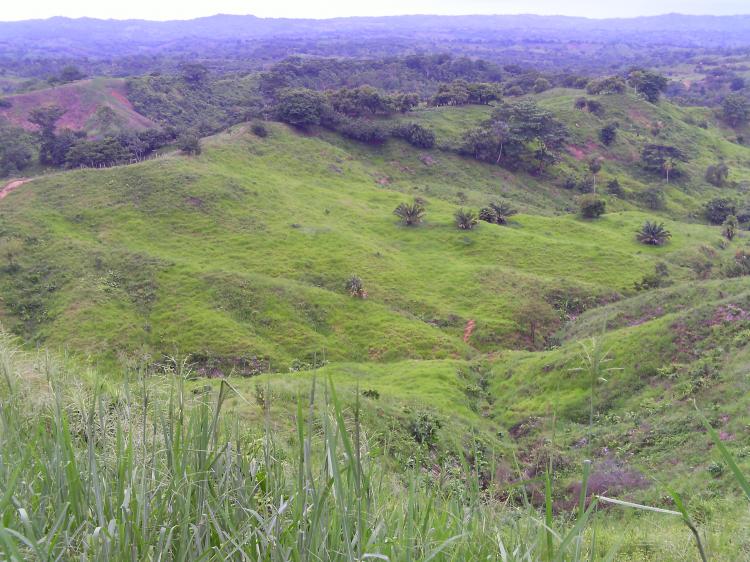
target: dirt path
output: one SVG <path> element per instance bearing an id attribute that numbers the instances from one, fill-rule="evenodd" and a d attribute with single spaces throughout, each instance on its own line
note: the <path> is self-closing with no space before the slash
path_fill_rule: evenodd
<path id="1" fill-rule="evenodd" d="M 17 188 L 32 180 L 29 178 L 23 178 L 19 179 L 12 180 L 5 185 L 0 191 L 0 200 L 4 199 L 7 195 Z"/>

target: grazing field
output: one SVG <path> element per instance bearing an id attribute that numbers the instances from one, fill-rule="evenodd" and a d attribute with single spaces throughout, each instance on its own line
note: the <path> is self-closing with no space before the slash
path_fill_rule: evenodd
<path id="1" fill-rule="evenodd" d="M 744 198 L 750 178 L 750 152 L 702 109 L 648 103 L 630 93 L 596 97 L 604 108 L 598 114 L 574 108 L 582 92 L 558 88 L 531 97 L 570 131 L 556 165 L 530 174 L 461 156 L 464 133 L 492 116 L 492 106 L 424 108 L 377 122 L 416 122 L 436 132 L 435 148 L 416 148 L 395 138 L 373 147 L 316 126 L 301 130 L 271 121 L 240 124 L 200 141 L 196 154 L 169 152 L 138 164 L 61 172 L 18 185 L 0 201 L 0 299 L 2 396 L 0 452 L 0 548 L 7 558 L 343 560 L 694 560 L 702 547 L 711 560 L 742 560 L 750 551 L 747 498 L 742 495 L 750 448 L 747 432 L 750 305 L 746 231 L 706 221 L 706 203 L 718 197 Z M 677 147 L 691 156 L 676 162 L 671 179 L 643 168 L 642 150 L 654 142 Z M 504 202 L 511 208 L 505 225 L 480 220 L 472 229 L 457 229 L 455 213 Z M 393 214 L 398 205 L 414 201 L 426 211 L 422 223 L 408 227 Z M 672 235 L 654 246 L 635 236 L 647 221 L 662 225 Z M 581 210 L 593 176 L 593 191 L 607 208 L 598 218 L 583 218 Z M 721 188 L 705 181 L 706 167 L 726 162 L 729 174 Z M 601 128 L 617 120 L 617 141 L 600 143 Z M 660 205 L 644 196 L 657 188 Z"/>

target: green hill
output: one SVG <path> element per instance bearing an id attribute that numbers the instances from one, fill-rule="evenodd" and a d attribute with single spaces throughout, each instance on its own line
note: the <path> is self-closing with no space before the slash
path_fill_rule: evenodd
<path id="1" fill-rule="evenodd" d="M 95 78 L 9 96 L 3 98 L 7 107 L 0 108 L 0 118 L 15 126 L 35 131 L 37 127 L 28 121 L 29 114 L 35 107 L 55 105 L 61 107 L 65 112 L 57 125 L 60 129 L 67 128 L 77 131 L 83 131 L 92 136 L 99 136 L 105 132 L 120 131 L 140 131 L 155 126 L 151 120 L 137 112 L 127 98 L 124 79 L 108 78 Z M 105 116 L 101 112 L 103 107 L 110 111 Z"/>
<path id="2" fill-rule="evenodd" d="M 540 95 L 538 101 L 566 123 L 573 134 L 562 162 L 547 177 L 516 173 L 459 156 L 452 151 L 465 129 L 488 118 L 490 107 L 444 108 L 415 112 L 403 118 L 429 125 L 436 131 L 440 148 L 421 151 L 394 139 L 379 147 L 358 144 L 321 129 L 303 133 L 269 122 L 267 138 L 254 135 L 246 124 L 204 140 L 200 157 L 169 155 L 133 165 L 97 170 L 79 170 L 35 178 L 0 201 L 0 236 L 16 245 L 0 275 L 0 317 L 5 327 L 51 349 L 68 349 L 102 367 L 153 367 L 167 356 L 190 358 L 198 375 L 233 375 L 231 385 L 257 402 L 232 397 L 226 407 L 253 428 L 264 419 L 264 392 L 272 393 L 270 423 L 294 445 L 293 424 L 299 395 L 308 391 L 312 377 L 330 378 L 341 391 L 348 412 L 362 390 L 362 421 L 371 437 L 387 454 L 389 466 L 420 466 L 443 481 L 468 457 L 482 477 L 506 485 L 525 479 L 537 481 L 550 457 L 555 464 L 557 506 L 574 505 L 581 463 L 586 458 L 599 459 L 595 492 L 669 505 L 660 481 L 704 503 L 708 525 L 737 510 L 720 499 L 735 485 L 713 450 L 693 405 L 694 399 L 746 469 L 747 344 L 750 333 L 750 279 L 726 279 L 725 268 L 748 243 L 744 231 L 732 241 L 722 240 L 720 227 L 703 224 L 701 206 L 713 196 L 740 196 L 750 175 L 750 149 L 730 142 L 716 125 L 697 126 L 703 110 L 648 104 L 630 96 L 599 96 L 605 117 L 574 109 L 575 93 L 558 90 Z M 562 186 L 565 174 L 582 172 L 592 155 L 603 157 L 600 185 L 617 176 L 625 195 L 602 194 L 609 211 L 597 220 L 586 220 L 573 213 L 581 193 Z M 681 177 L 668 183 L 642 170 L 638 162 L 643 145 L 652 142 L 676 145 L 688 155 Z M 452 217 L 458 207 L 476 209 L 502 198 L 520 210 L 506 227 L 482 222 L 472 231 L 457 230 Z M 664 221 L 673 238 L 661 248 L 639 244 L 634 234 L 646 220 Z M 411 228 L 400 225 L 392 213 L 396 205 L 420 197 L 428 210 L 424 224 Z M 730 165 L 730 185 L 720 188 L 705 184 L 704 169 L 722 159 Z M 636 194 L 657 184 L 665 188 L 666 209 L 650 210 Z M 657 269 L 667 272 L 668 287 L 638 292 L 634 286 Z M 620 123 L 617 143 L 607 148 L 597 141 L 599 128 L 614 119 Z M 345 284 L 352 274 L 363 279 L 367 298 L 350 297 Z M 667 545 L 653 546 L 653 559 L 678 559 Z M 205 380 L 189 383 L 199 393 Z M 588 369 L 587 356 L 602 368 Z M 657 140 L 650 130 L 660 121 Z"/>

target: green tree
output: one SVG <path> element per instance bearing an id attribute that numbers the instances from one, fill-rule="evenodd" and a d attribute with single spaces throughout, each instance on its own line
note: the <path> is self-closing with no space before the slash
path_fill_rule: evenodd
<path id="1" fill-rule="evenodd" d="M 541 93 L 548 90 L 552 87 L 551 83 L 546 78 L 540 77 L 535 80 L 533 87 L 533 91 L 536 93 Z"/>
<path id="2" fill-rule="evenodd" d="M 618 124 L 614 123 L 609 123 L 600 130 L 599 135 L 601 142 L 606 146 L 610 146 L 616 140 Z"/>
<path id="3" fill-rule="evenodd" d="M 81 80 L 87 76 L 80 70 L 80 69 L 73 65 L 66 65 L 61 71 L 59 77 L 59 81 L 63 83 L 67 83 L 75 81 Z"/>
<path id="4" fill-rule="evenodd" d="M 180 67 L 181 74 L 184 81 L 192 86 L 196 87 L 204 85 L 208 81 L 209 70 L 205 65 L 198 63 L 183 63 Z"/>
<path id="5" fill-rule="evenodd" d="M 326 101 L 323 95 L 312 90 L 301 88 L 296 89 L 288 89 L 284 90 L 280 93 L 276 109 L 279 120 L 299 128 L 306 128 L 311 126 L 320 124 L 323 113 L 326 105 Z"/>
<path id="6" fill-rule="evenodd" d="M 738 127 L 746 123 L 750 118 L 750 103 L 746 97 L 739 93 L 727 94 L 722 103 L 722 115 L 724 120 L 732 127 Z"/>
<path id="7" fill-rule="evenodd" d="M 707 202 L 704 207 L 704 210 L 707 220 L 713 224 L 720 225 L 731 215 L 736 216 L 736 203 L 732 200 L 728 198 L 723 198 L 714 198 Z"/>
<path id="8" fill-rule="evenodd" d="M 648 144 L 642 149 L 641 160 L 643 166 L 646 170 L 658 173 L 664 176 L 668 182 L 670 177 L 679 172 L 678 163 L 687 161 L 686 157 L 678 148 L 671 146 L 652 144 Z"/>
<path id="9" fill-rule="evenodd" d="M 46 105 L 48 106 L 37 107 L 31 110 L 28 117 L 28 121 L 39 127 L 42 138 L 54 136 L 56 124 L 66 112 L 66 110 L 56 105 Z"/>
<path id="10" fill-rule="evenodd" d="M 528 339 L 530 349 L 535 350 L 544 347 L 544 337 L 552 332 L 559 326 L 560 320 L 558 312 L 548 303 L 541 299 L 534 299 L 526 302 L 516 311 L 515 318 L 517 324 L 521 327 L 523 335 Z"/>
<path id="11" fill-rule="evenodd" d="M 196 132 L 184 132 L 177 140 L 177 145 L 181 152 L 188 155 L 199 155 L 201 152 L 201 147 L 200 138 Z"/>
<path id="12" fill-rule="evenodd" d="M 436 140 L 435 134 L 432 130 L 428 129 L 417 123 L 401 123 L 394 126 L 391 130 L 391 135 L 405 140 L 410 144 L 419 148 L 430 148 L 434 147 Z"/>
<path id="13" fill-rule="evenodd" d="M 715 186 L 720 187 L 724 186 L 728 180 L 729 172 L 729 168 L 723 161 L 718 164 L 708 166 L 705 173 L 705 177 L 706 181 Z"/>
<path id="14" fill-rule="evenodd" d="M 599 157 L 594 157 L 589 160 L 588 164 L 588 168 L 592 176 L 593 180 L 593 191 L 596 192 L 596 181 L 598 173 L 601 171 L 602 165 L 602 159 Z"/>
<path id="15" fill-rule="evenodd" d="M 659 99 L 662 92 L 666 90 L 668 82 L 667 78 L 658 73 L 641 69 L 632 69 L 628 74 L 628 83 L 635 89 L 636 93 L 640 93 L 645 99 L 651 103 L 656 103 Z"/>

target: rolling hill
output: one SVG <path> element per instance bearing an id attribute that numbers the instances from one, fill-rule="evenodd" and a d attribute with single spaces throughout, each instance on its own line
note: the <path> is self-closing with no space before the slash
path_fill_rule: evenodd
<path id="1" fill-rule="evenodd" d="M 746 469 L 749 443 L 746 428 L 750 326 L 750 278 L 724 274 L 748 239 L 744 231 L 730 241 L 701 217 L 704 202 L 715 196 L 742 197 L 750 177 L 750 149 L 733 142 L 706 110 L 649 104 L 631 95 L 601 96 L 604 117 L 574 109 L 575 92 L 557 89 L 535 97 L 569 127 L 572 135 L 554 175 L 532 176 L 458 156 L 454 149 L 463 131 L 489 117 L 488 107 L 448 107 L 414 112 L 402 118 L 430 126 L 437 132 L 438 148 L 423 151 L 395 139 L 374 148 L 321 129 L 301 132 L 278 123 L 265 123 L 269 135 L 259 137 L 247 123 L 202 140 L 202 154 L 190 158 L 175 153 L 133 165 L 69 171 L 33 179 L 0 200 L 0 237 L 20 241 L 0 273 L 0 318 L 6 328 L 52 350 L 65 349 L 95 370 L 141 369 L 150 374 L 192 363 L 186 386 L 197 396 L 218 394 L 223 386 L 202 376 L 228 379 L 236 393 L 225 401 L 234 421 L 255 438 L 264 426 L 281 440 L 279 456 L 292 456 L 300 441 L 293 426 L 302 423 L 300 396 L 307 395 L 315 379 L 331 381 L 340 393 L 346 419 L 356 417 L 392 472 L 416 465 L 425 481 L 460 488 L 466 458 L 480 479 L 510 486 L 528 482 L 532 505 L 545 502 L 541 476 L 548 461 L 555 464 L 555 509 L 575 506 L 582 461 L 596 459 L 590 491 L 670 507 L 667 485 L 697 504 L 718 551 L 744 553 L 750 541 L 740 532 L 748 512 L 731 501 L 733 483 L 695 409 L 695 403 Z M 637 529 L 624 538 L 629 559 L 679 560 L 695 553 L 673 526 L 654 530 L 647 516 L 624 521 Z M 562 186 L 561 176 L 584 173 L 590 157 L 601 157 L 600 187 L 616 177 L 624 190 L 617 195 L 598 188 L 608 213 L 589 221 L 573 212 L 582 193 Z M 689 155 L 680 178 L 668 183 L 639 167 L 640 149 L 654 140 L 680 147 Z M 477 209 L 501 198 L 520 210 L 506 227 L 482 222 L 472 231 L 457 230 L 452 216 L 458 207 Z M 634 234 L 647 219 L 665 223 L 673 238 L 661 248 L 639 244 Z M 419 197 L 427 209 L 426 222 L 414 228 L 402 226 L 392 214 L 396 205 Z M 705 167 L 722 160 L 730 165 L 730 183 L 721 189 L 703 181 Z M 638 194 L 656 185 L 665 190 L 665 209 L 649 209 Z M 614 119 L 620 123 L 617 141 L 609 148 L 596 141 L 599 128 Z M 666 271 L 664 287 L 638 291 L 635 285 L 657 270 Z M 622 532 L 614 514 L 602 532 L 602 542 L 612 545 Z M 352 274 L 362 278 L 367 298 L 351 297 L 345 285 Z"/>
<path id="2" fill-rule="evenodd" d="M 11 125 L 30 130 L 37 130 L 36 126 L 28 121 L 29 112 L 34 108 L 55 105 L 64 109 L 65 113 L 57 124 L 58 129 L 67 128 L 76 131 L 85 131 L 91 136 L 100 135 L 105 125 L 110 133 L 112 129 L 138 131 L 154 127 L 154 122 L 135 111 L 127 98 L 124 79 L 106 78 L 95 78 L 5 97 L 9 107 L 0 107 L 0 119 L 6 119 Z M 101 117 L 97 115 L 97 111 L 105 107 L 112 110 L 111 123 L 102 123 Z"/>

